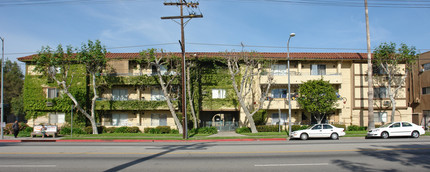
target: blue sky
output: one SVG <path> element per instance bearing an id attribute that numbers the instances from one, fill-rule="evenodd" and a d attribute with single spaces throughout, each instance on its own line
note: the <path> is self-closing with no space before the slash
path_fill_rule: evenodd
<path id="1" fill-rule="evenodd" d="M 366 40 L 364 7 L 324 6 L 313 4 L 299 4 L 259 0 L 200 0 L 200 10 L 204 17 L 197 19 L 192 19 L 188 24 L 185 31 L 187 52 L 216 52 L 228 50 L 241 50 L 240 43 L 243 42 L 246 50 L 255 50 L 261 52 L 286 52 L 286 43 L 291 32 L 297 33 L 295 37 L 290 41 L 290 52 L 366 52 Z M 78 47 L 89 39 L 93 40 L 98 39 L 107 47 L 109 52 L 137 52 L 149 48 L 162 48 L 171 52 L 179 52 L 180 26 L 171 20 L 161 20 L 160 17 L 179 15 L 179 8 L 175 6 L 163 6 L 163 0 L 94 0 L 98 2 L 75 1 L 71 3 L 57 3 L 41 5 L 2 5 L 0 0 L 0 36 L 5 38 L 5 56 L 11 60 L 37 52 L 43 46 L 55 47 L 60 44 Z M 430 51 L 430 21 L 430 8 L 385 8 L 369 7 L 371 40 L 372 48 L 384 42 L 404 43 L 415 46 L 422 52 Z M 116 47 L 130 47 L 128 48 L 114 48 Z M 1 0 L 5 2 L 10 0 Z"/>

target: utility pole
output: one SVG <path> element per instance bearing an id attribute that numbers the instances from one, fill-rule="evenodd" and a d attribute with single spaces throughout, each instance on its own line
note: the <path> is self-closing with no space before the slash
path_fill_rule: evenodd
<path id="1" fill-rule="evenodd" d="M 369 28 L 368 6 L 367 0 L 365 0 L 365 13 L 366 23 L 367 43 L 368 69 L 368 129 L 369 131 L 374 128 L 375 128 L 374 120 L 374 116 L 373 99 L 374 95 L 373 86 L 372 68 L 371 55 L 370 33 Z"/>
<path id="2" fill-rule="evenodd" d="M 181 25 L 181 40 L 179 40 L 180 46 L 181 46 L 182 56 L 181 64 L 182 68 L 181 72 L 182 82 L 182 100 L 181 98 L 182 103 L 183 131 L 183 139 L 188 139 L 187 125 L 186 104 L 186 82 L 185 71 L 186 69 L 185 64 L 186 66 L 185 59 L 185 45 L 184 26 L 193 18 L 201 18 L 204 16 L 200 14 L 198 15 L 194 13 L 190 13 L 189 15 L 185 16 L 183 14 L 183 10 L 184 6 L 188 7 L 189 8 L 197 8 L 199 4 L 200 3 L 187 2 L 184 0 L 179 0 L 179 2 L 168 2 L 170 3 L 165 2 L 164 5 L 169 6 L 179 6 L 180 8 L 180 16 L 175 16 L 161 17 L 161 19 L 180 19 L 180 23 L 176 22 Z M 189 20 L 184 23 L 184 19 L 188 19 Z"/>
<path id="3" fill-rule="evenodd" d="M 4 82 L 4 50 L 4 38 L 0 37 L 0 38 L 2 42 L 2 51 L 1 68 L 1 119 L 0 123 L 1 133 L 1 138 L 3 141 L 4 137 L 4 133 L 3 135 L 4 129 L 3 130 L 4 112 L 4 88 L 3 90 Z"/>

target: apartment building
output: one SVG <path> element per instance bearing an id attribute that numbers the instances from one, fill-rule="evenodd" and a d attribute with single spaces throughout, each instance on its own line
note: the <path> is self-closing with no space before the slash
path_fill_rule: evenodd
<path id="1" fill-rule="evenodd" d="M 412 68 L 412 72 L 411 72 L 407 82 L 408 86 L 408 101 L 409 105 L 413 108 L 412 122 L 419 124 L 423 126 L 427 126 L 430 122 L 430 63 L 430 51 L 421 54 Z"/>
<path id="2" fill-rule="evenodd" d="M 326 118 L 323 122 L 341 124 L 367 126 L 367 55 L 358 53 L 290 53 L 290 73 L 291 95 L 287 91 L 288 79 L 286 53 L 257 53 L 260 57 L 274 61 L 271 65 L 266 67 L 252 85 L 255 94 L 247 98 L 246 102 L 251 106 L 257 106 L 263 89 L 268 83 L 269 72 L 275 79 L 263 104 L 263 109 L 267 111 L 266 126 L 278 123 L 285 124 L 288 120 L 288 96 L 292 97 L 291 105 L 292 119 L 293 124 L 311 124 L 316 122 L 312 115 L 300 108 L 295 98 L 300 84 L 309 80 L 322 79 L 329 82 L 338 92 L 338 100 L 334 112 Z M 100 78 L 104 78 L 105 86 L 100 88 L 100 98 L 97 102 L 98 124 L 108 127 L 125 126 L 137 126 L 143 129 L 148 127 L 169 126 L 177 128 L 160 87 L 154 76 L 156 68 L 150 65 L 138 65 L 139 53 L 108 53 L 107 58 L 112 69 L 100 74 Z M 235 96 L 230 75 L 226 64 L 217 59 L 226 58 L 225 53 L 196 52 L 198 53 L 187 53 L 187 60 L 195 62 L 195 66 L 191 70 L 191 83 L 193 102 L 197 115 L 199 126 L 215 126 L 222 130 L 233 130 L 238 127 L 247 125 L 247 119 Z M 32 84 L 33 90 L 41 89 L 37 92 L 27 92 L 26 96 L 37 95 L 44 98 L 37 101 L 44 102 L 33 106 L 26 106 L 26 111 L 36 114 L 33 123 L 52 123 L 60 125 L 69 121 L 69 109 L 57 108 L 55 104 L 47 107 L 51 94 L 61 96 L 61 91 L 51 91 L 56 89 L 55 85 L 41 82 L 47 80 L 32 71 L 34 69 L 33 56 L 20 57 L 19 60 L 26 63 L 26 82 L 39 78 L 37 84 Z M 380 82 L 375 82 L 374 116 L 376 124 L 381 124 L 390 121 L 391 110 L 386 85 Z M 406 84 L 404 84 L 399 95 L 396 97 L 397 105 L 395 120 L 412 121 L 412 108 L 408 107 Z M 176 107 L 175 111 L 179 111 L 179 84 L 173 87 L 172 100 Z M 166 75 L 171 75 L 171 67 L 161 67 L 161 74 Z M 87 79 L 83 78 L 81 84 L 88 86 Z M 90 94 L 86 88 L 85 94 Z M 237 52 L 230 55 L 238 55 Z"/>

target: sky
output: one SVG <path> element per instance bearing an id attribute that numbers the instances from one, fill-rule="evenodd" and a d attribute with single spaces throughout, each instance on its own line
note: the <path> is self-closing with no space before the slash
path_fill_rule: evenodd
<path id="1" fill-rule="evenodd" d="M 242 42 L 246 51 L 270 52 L 287 52 L 286 45 L 291 32 L 297 35 L 290 40 L 290 52 L 366 52 L 366 30 L 364 0 L 245 0 L 199 0 L 199 8 L 193 10 L 198 14 L 202 13 L 203 17 L 190 20 L 185 27 L 186 52 L 207 52 L 240 51 Z M 150 48 L 164 49 L 169 52 L 180 52 L 180 47 L 178 41 L 181 37 L 180 32 L 180 25 L 172 20 L 160 20 L 161 16 L 179 16 L 179 7 L 162 5 L 165 0 L 0 0 L 0 37 L 4 38 L 5 58 L 15 61 L 19 57 L 35 54 L 44 46 L 70 45 L 77 48 L 89 40 L 100 40 L 109 52 L 137 52 Z M 399 0 L 369 0 L 369 13 L 371 44 L 372 49 L 384 42 L 404 43 L 410 46 L 415 46 L 421 53 L 430 51 L 430 0 L 414 0 L 400 5 L 396 8 L 383 4 L 376 7 L 377 3 L 395 3 Z M 349 3 L 358 3 L 354 7 L 347 5 Z M 326 4 L 320 2 L 334 2 Z M 402 8 L 407 6 L 415 8 Z"/>

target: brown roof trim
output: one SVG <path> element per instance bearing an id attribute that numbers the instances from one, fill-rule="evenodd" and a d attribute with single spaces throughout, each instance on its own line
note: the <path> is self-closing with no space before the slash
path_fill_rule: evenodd
<path id="1" fill-rule="evenodd" d="M 291 60 L 313 60 L 311 59 L 320 60 L 366 60 L 367 58 L 367 53 L 347 53 L 341 52 L 337 53 L 333 52 L 327 53 L 321 53 L 299 52 L 294 52 L 290 54 Z M 239 55 L 241 52 L 228 52 L 230 53 L 222 52 L 190 52 L 186 53 L 186 57 L 194 57 L 192 56 L 201 57 L 224 57 L 228 55 L 226 54 Z M 139 57 L 141 53 L 107 53 L 106 56 L 109 59 L 135 59 Z M 287 53 L 283 52 L 282 53 L 268 52 L 257 52 L 256 55 L 264 58 L 287 59 Z M 38 55 L 34 54 L 29 56 L 19 57 L 18 60 L 24 62 L 34 60 L 32 59 Z M 180 57 L 182 53 L 176 52 L 170 54 Z"/>

